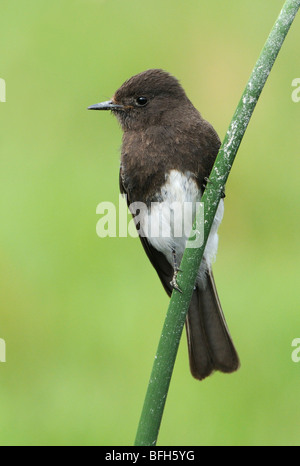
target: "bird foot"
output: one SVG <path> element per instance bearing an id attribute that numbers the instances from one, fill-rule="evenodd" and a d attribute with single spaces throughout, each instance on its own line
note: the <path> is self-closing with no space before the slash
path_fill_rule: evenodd
<path id="1" fill-rule="evenodd" d="M 182 291 L 179 287 L 177 281 L 177 277 L 179 269 L 177 270 L 175 270 L 174 275 L 171 282 L 170 283 L 173 289 L 181 293 L 182 293 Z"/>
<path id="2" fill-rule="evenodd" d="M 171 282 L 170 283 L 172 287 L 172 288 L 181 293 L 182 293 L 182 291 L 179 287 L 177 283 L 177 280 L 178 272 L 181 272 L 177 264 L 177 258 L 175 249 L 172 249 L 173 260 L 173 264 L 174 274 Z"/>

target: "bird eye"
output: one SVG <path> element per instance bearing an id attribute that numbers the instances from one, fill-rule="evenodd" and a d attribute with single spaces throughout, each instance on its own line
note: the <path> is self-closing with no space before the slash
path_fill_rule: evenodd
<path id="1" fill-rule="evenodd" d="M 148 103 L 148 99 L 146 97 L 142 96 L 138 97 L 136 99 L 136 104 L 139 106 L 144 106 Z"/>

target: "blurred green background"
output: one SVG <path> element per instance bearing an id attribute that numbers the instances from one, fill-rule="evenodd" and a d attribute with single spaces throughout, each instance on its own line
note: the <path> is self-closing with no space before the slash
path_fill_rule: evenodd
<path id="1" fill-rule="evenodd" d="M 109 98 L 129 76 L 155 66 L 167 70 L 179 78 L 190 99 L 223 138 L 237 103 L 269 32 L 283 4 L 283 0 L 232 0 L 228 2 L 196 0 L 72 0 L 2 0 L 0 9 L 1 77 L 6 80 L 6 103 L 0 103 L 0 197 L 1 215 L 0 244 L 0 337 L 6 340 L 7 362 L 0 364 L 0 445 L 129 445 L 133 443 L 154 356 L 168 303 L 168 299 L 138 240 L 131 238 L 99 239 L 96 235 L 96 206 L 103 201 L 118 203 L 118 178 L 121 131 L 112 115 L 85 111 L 87 106 Z M 202 383 L 193 380 L 189 372 L 185 334 L 180 347 L 159 438 L 158 445 L 300 445 L 300 364 L 292 363 L 292 339 L 300 337 L 299 238 L 299 127 L 300 105 L 292 101 L 292 79 L 299 77 L 300 17 L 297 17 L 278 58 L 246 134 L 228 183 L 225 216 L 220 232 L 220 246 L 214 273 L 225 314 L 242 362 L 241 370 L 232 376 L 216 374 Z"/>

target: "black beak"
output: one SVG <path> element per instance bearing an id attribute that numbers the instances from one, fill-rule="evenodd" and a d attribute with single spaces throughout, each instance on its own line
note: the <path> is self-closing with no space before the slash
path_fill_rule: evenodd
<path id="1" fill-rule="evenodd" d="M 95 104 L 88 107 L 88 110 L 109 110 L 120 109 L 124 107 L 121 105 L 116 104 L 111 100 L 109 101 L 107 101 Z"/>

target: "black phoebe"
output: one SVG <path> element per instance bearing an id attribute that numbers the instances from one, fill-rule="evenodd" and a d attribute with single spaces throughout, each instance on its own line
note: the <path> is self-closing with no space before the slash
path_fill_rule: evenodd
<path id="1" fill-rule="evenodd" d="M 121 193 L 126 194 L 129 207 L 133 203 L 142 203 L 147 207 L 140 210 L 136 223 L 142 244 L 166 291 L 170 297 L 174 288 L 180 292 L 176 279 L 180 262 L 191 230 L 193 218 L 189 221 L 189 230 L 179 235 L 174 234 L 179 211 L 185 216 L 186 210 L 195 217 L 196 203 L 200 201 L 204 189 L 220 147 L 219 137 L 211 125 L 205 121 L 187 97 L 178 80 L 165 71 L 158 69 L 151 69 L 130 78 L 117 90 L 111 100 L 90 106 L 90 110 L 111 110 L 118 119 L 124 132 L 121 154 L 120 181 Z M 229 373 L 239 369 L 239 359 L 229 334 L 215 286 L 211 265 L 217 251 L 218 241 L 217 231 L 223 215 L 223 198 L 219 206 L 206 247 L 186 321 L 191 374 L 200 381 L 216 370 Z M 154 230 L 161 234 L 151 234 Z"/>

